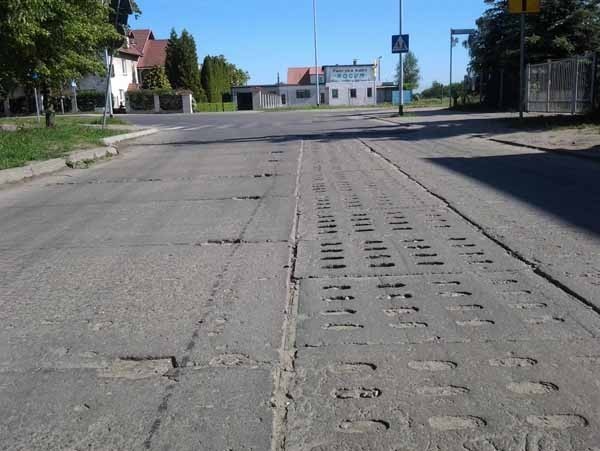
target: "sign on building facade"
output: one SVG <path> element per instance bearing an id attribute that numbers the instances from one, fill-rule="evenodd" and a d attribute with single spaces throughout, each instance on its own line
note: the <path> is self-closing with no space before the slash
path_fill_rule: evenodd
<path id="1" fill-rule="evenodd" d="M 326 66 L 325 71 L 326 83 L 352 82 L 361 82 L 374 81 L 376 80 L 374 66 L 359 66 L 351 65 L 349 66 Z"/>

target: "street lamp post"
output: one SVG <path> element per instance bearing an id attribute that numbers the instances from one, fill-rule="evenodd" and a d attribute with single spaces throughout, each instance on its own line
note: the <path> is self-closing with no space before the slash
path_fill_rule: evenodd
<path id="1" fill-rule="evenodd" d="M 316 104 L 318 108 L 320 105 L 320 82 L 319 78 L 318 57 L 317 34 L 317 9 L 316 0 L 313 0 L 313 15 L 314 37 L 314 50 L 315 58 L 316 92 Z"/>
<path id="2" fill-rule="evenodd" d="M 400 52 L 399 61 L 399 115 L 402 116 L 404 115 L 404 97 L 403 93 L 404 77 L 404 67 L 403 54 Z M 403 33 L 403 0 L 399 0 L 399 33 L 401 37 Z"/>

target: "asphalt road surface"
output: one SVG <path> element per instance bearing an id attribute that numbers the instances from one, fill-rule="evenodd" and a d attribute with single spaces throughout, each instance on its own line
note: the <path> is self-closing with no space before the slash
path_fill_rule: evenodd
<path id="1" fill-rule="evenodd" d="M 579 158 L 490 143 L 478 135 L 497 126 L 491 117 L 422 112 L 399 123 L 385 111 L 350 111 L 144 116 L 131 116 L 133 123 L 161 127 L 161 133 L 128 144 L 115 159 L 0 189 L 0 450 L 419 451 L 600 451 L 600 165 Z"/>

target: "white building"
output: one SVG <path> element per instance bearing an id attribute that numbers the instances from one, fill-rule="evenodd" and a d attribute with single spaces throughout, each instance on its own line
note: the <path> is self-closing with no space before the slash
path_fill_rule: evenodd
<path id="1" fill-rule="evenodd" d="M 145 72 L 156 66 L 164 67 L 166 60 L 166 49 L 168 40 L 156 40 L 152 30 L 145 29 L 130 31 L 123 46 L 117 50 L 113 59 L 111 75 L 111 88 L 114 108 L 125 106 L 125 96 L 128 91 L 134 91 L 140 89 Z M 106 78 L 90 75 L 81 80 L 78 86 L 80 90 L 90 90 L 100 92 L 105 92 L 106 86 Z"/>
<path id="2" fill-rule="evenodd" d="M 232 93 L 234 101 L 240 110 L 263 109 L 271 108 L 273 103 L 278 107 L 316 106 L 317 100 L 317 92 L 316 83 L 317 71 L 313 68 L 288 68 L 288 84 L 260 85 L 233 88 Z M 318 70 L 320 85 L 320 103 L 324 105 L 346 106 L 364 106 L 377 104 L 377 89 L 382 85 L 376 78 L 376 65 L 372 64 L 366 65 L 347 65 L 324 66 Z M 276 96 L 280 99 L 274 103 L 271 96 Z"/>

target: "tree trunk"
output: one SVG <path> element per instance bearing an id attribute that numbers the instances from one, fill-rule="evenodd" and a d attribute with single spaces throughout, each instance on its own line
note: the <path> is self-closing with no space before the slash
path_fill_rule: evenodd
<path id="1" fill-rule="evenodd" d="M 53 104 L 50 97 L 50 90 L 47 85 L 44 85 L 42 90 L 44 97 L 45 122 L 47 128 L 55 128 L 55 116 L 56 116 Z"/>

